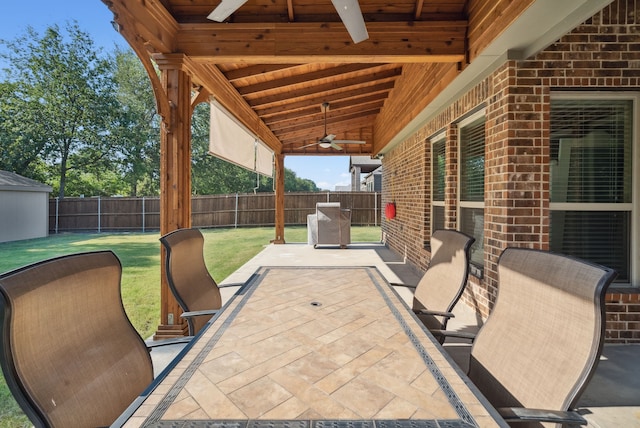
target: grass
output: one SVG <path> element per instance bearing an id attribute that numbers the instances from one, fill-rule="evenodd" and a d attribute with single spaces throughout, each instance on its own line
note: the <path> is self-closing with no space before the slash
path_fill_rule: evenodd
<path id="1" fill-rule="evenodd" d="M 41 260 L 72 253 L 109 249 L 115 252 L 121 260 L 123 268 L 122 283 L 122 296 L 126 312 L 137 330 L 144 339 L 150 337 L 158 326 L 160 317 L 160 252 L 159 233 L 85 234 L 67 234 L 55 235 L 45 238 L 6 243 L 0 243 L 0 273 Z M 205 245 L 205 261 L 216 281 L 220 282 L 261 251 L 274 237 L 274 228 L 204 229 Z M 14 428 L 31 426 L 10 393 L 4 379 L 0 375 L 0 428 Z M 380 240 L 380 227 L 351 227 L 351 238 L 353 242 L 376 242 Z M 305 227 L 288 227 L 285 231 L 286 242 L 307 242 L 307 231 Z"/>

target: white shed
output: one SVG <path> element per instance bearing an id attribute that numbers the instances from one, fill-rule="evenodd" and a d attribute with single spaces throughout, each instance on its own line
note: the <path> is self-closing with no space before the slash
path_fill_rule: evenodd
<path id="1" fill-rule="evenodd" d="M 52 187 L 14 173 L 0 170 L 0 242 L 14 241 L 48 236 L 49 193 L 52 191 Z"/>

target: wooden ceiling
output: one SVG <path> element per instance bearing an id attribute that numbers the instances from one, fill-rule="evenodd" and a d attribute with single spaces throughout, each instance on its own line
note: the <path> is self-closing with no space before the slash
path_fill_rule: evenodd
<path id="1" fill-rule="evenodd" d="M 185 55 L 194 86 L 203 96 L 213 96 L 277 153 L 322 155 L 377 154 L 432 101 L 497 37 L 536 0 L 407 0 L 401 1 L 359 0 L 369 35 L 367 40 L 354 45 L 330 0 L 249 0 L 223 23 L 206 20 L 207 15 L 219 4 L 220 0 L 102 0 L 113 12 L 120 31 L 145 63 L 145 55 L 159 64 L 176 54 Z M 321 104 L 329 101 L 326 130 L 338 139 L 363 140 L 365 145 L 344 145 L 342 151 L 311 145 L 326 134 Z"/>

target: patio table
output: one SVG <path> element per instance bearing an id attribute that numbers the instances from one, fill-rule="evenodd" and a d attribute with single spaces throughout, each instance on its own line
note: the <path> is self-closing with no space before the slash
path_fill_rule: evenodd
<path id="1" fill-rule="evenodd" d="M 488 402 L 448 356 L 431 334 L 427 331 L 375 267 L 262 267 L 176 359 L 121 417 L 114 425 L 130 427 L 285 427 L 289 428 L 324 427 L 388 428 L 455 427 L 484 427 L 507 426 Z"/>

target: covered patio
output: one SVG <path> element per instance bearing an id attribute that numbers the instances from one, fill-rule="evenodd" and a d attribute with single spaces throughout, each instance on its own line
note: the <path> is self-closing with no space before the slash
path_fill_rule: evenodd
<path id="1" fill-rule="evenodd" d="M 531 57 L 606 6 L 611 0 L 589 0 L 562 2 L 544 0 L 510 1 L 470 0 L 379 2 L 361 2 L 360 7 L 368 35 L 355 39 L 344 27 L 350 20 L 341 18 L 331 3 L 305 1 L 239 2 L 227 19 L 206 19 L 221 2 L 172 0 L 154 1 L 102 0 L 114 15 L 114 27 L 128 41 L 148 72 L 162 120 L 161 151 L 161 234 L 190 226 L 190 131 L 192 110 L 198 103 L 213 101 L 273 153 L 275 169 L 276 217 L 273 244 L 284 244 L 284 157 L 299 155 L 365 155 L 383 158 L 390 154 L 406 152 L 402 145 L 448 105 L 478 83 L 502 63 Z M 399 165 L 395 155 L 383 180 L 385 202 L 393 202 L 399 185 L 403 194 L 412 188 L 411 162 L 405 157 Z M 185 325 L 171 322 L 179 318 L 180 309 L 167 287 L 163 271 L 161 289 L 161 318 L 157 337 L 185 334 Z M 399 251 L 421 252 L 428 243 L 429 230 L 421 230 L 403 243 L 403 234 L 393 232 L 399 222 L 382 228 L 393 234 L 390 245 Z M 410 203 L 421 206 L 424 196 L 418 190 Z M 495 253 L 484 258 L 490 271 Z M 490 301 L 478 311 L 485 317 L 490 306 Z M 413 260 L 421 268 L 428 260 Z M 333 139 L 345 142 L 332 146 Z"/>

